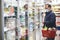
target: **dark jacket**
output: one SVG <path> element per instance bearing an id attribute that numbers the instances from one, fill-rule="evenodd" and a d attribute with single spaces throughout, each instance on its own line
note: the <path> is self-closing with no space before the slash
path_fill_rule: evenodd
<path id="1" fill-rule="evenodd" d="M 48 28 L 52 27 L 50 28 L 55 27 L 56 27 L 56 18 L 55 14 L 51 11 L 47 12 L 46 11 L 46 15 L 44 21 L 44 26 L 45 24 Z"/>

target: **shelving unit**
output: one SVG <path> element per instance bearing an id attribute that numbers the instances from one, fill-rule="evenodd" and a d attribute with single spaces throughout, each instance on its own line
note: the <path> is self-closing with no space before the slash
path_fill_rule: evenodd
<path id="1" fill-rule="evenodd" d="M 15 0 L 3 0 L 3 4 L 4 10 L 3 8 L 4 12 L 3 10 L 4 14 L 3 17 L 4 15 L 4 33 L 5 37 L 4 35 L 4 40 L 15 40 L 16 38 L 16 37 L 15 34 L 16 36 L 15 31 L 15 27 L 16 29 L 15 22 L 16 24 L 15 20 L 16 21 L 15 9 L 13 8 L 17 6 L 17 1 Z M 17 10 L 16 9 L 16 11 L 17 11 Z"/>
<path id="2" fill-rule="evenodd" d="M 57 29 L 59 29 L 60 29 L 60 20 L 59 22 L 60 18 L 60 5 L 58 4 L 52 6 L 52 10 L 53 10 L 56 16 L 56 23 Z M 58 27 L 59 27 L 59 28 L 58 28 Z"/>

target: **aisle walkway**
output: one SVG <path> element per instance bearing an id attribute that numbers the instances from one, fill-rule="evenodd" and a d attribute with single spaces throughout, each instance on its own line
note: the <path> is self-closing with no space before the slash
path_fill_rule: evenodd
<path id="1" fill-rule="evenodd" d="M 37 28 L 35 31 L 34 29 L 34 31 L 29 33 L 29 40 L 41 40 L 40 32 L 41 33 Z"/>

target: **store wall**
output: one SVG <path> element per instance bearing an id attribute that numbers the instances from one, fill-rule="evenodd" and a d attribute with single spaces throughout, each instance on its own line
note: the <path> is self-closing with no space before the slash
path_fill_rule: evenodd
<path id="1" fill-rule="evenodd" d="M 2 2 L 1 1 L 3 0 L 0 0 L 0 40 L 4 40 L 4 38 L 3 33 L 4 35 L 3 30 L 3 21 L 2 18 L 3 20 L 2 15 Z"/>

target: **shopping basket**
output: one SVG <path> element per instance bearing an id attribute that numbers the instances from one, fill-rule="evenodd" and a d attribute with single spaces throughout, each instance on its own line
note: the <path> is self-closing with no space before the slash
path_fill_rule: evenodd
<path id="1" fill-rule="evenodd" d="M 42 30 L 42 35 L 43 37 L 54 38 L 56 34 L 56 30 Z"/>

